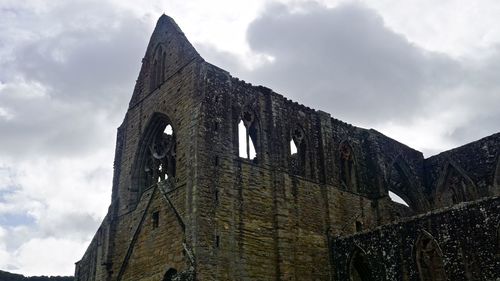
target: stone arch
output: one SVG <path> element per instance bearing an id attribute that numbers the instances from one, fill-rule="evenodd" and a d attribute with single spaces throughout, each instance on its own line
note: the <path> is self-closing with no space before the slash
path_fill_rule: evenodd
<path id="1" fill-rule="evenodd" d="M 400 154 L 392 162 L 388 173 L 387 180 L 387 192 L 391 191 L 392 192 L 404 200 L 408 205 L 411 210 L 416 211 L 420 211 L 425 209 L 426 207 L 423 194 L 420 193 L 417 187 L 414 183 L 418 181 L 412 176 L 411 170 L 407 163 Z"/>
<path id="2" fill-rule="evenodd" d="M 170 184 L 172 189 L 173 187 L 176 170 L 176 131 L 171 121 L 168 116 L 162 113 L 154 113 L 151 117 L 142 135 L 137 152 L 133 171 L 132 184 L 133 190 L 138 191 L 140 195 L 144 190 L 157 183 L 163 181 Z"/>
<path id="3" fill-rule="evenodd" d="M 238 137 L 240 138 L 240 130 L 243 130 L 242 124 L 244 127 L 245 133 L 241 135 L 244 139 L 244 141 L 239 141 L 239 146 L 244 144 L 246 149 L 242 149 L 241 151 L 244 151 L 243 156 L 240 152 L 240 157 L 245 158 L 256 161 L 260 158 L 261 150 L 261 144 L 260 146 L 261 139 L 260 124 L 259 119 L 257 115 L 253 110 L 248 107 L 244 107 L 241 111 L 237 122 L 238 128 Z M 252 148 L 256 154 L 254 156 L 251 152 Z M 238 148 L 241 149 L 241 147 Z"/>
<path id="4" fill-rule="evenodd" d="M 166 63 L 166 53 L 162 44 L 158 44 L 154 49 L 151 59 L 152 63 L 150 71 L 150 92 L 156 89 L 165 81 Z"/>
<path id="5" fill-rule="evenodd" d="M 296 153 L 290 153 L 290 165 L 292 173 L 298 175 L 303 176 L 307 176 L 307 170 L 306 166 L 308 162 L 308 158 L 307 151 L 308 143 L 306 135 L 304 129 L 298 123 L 290 130 L 290 142 L 289 140 L 290 148 L 293 144 L 296 148 Z M 291 151 L 291 148 L 288 149 Z"/>
<path id="6" fill-rule="evenodd" d="M 339 165 L 340 171 L 340 181 L 343 188 L 350 191 L 357 192 L 358 190 L 358 182 L 356 160 L 354 150 L 349 142 L 345 140 L 340 143 L 339 148 L 340 161 Z"/>
<path id="7" fill-rule="evenodd" d="M 432 235 L 423 229 L 416 240 L 415 245 L 415 258 L 419 275 L 421 281 L 442 281 L 447 280 L 445 269 L 443 261 L 443 255 L 441 250 L 438 244 Z"/>
<path id="8" fill-rule="evenodd" d="M 177 270 L 173 268 L 169 268 L 165 273 L 163 278 L 162 281 L 173 281 L 174 278 L 177 274 Z"/>
<path id="9" fill-rule="evenodd" d="M 370 281 L 375 280 L 372 271 L 370 263 L 365 252 L 357 245 L 352 252 L 350 256 L 348 264 L 349 280 L 352 281 Z"/>
<path id="10" fill-rule="evenodd" d="M 445 164 L 445 165 L 439 178 L 435 194 L 435 203 L 436 207 L 441 207 L 450 206 L 462 202 L 474 200 L 478 198 L 478 190 L 473 182 L 460 167 L 450 161 Z"/>

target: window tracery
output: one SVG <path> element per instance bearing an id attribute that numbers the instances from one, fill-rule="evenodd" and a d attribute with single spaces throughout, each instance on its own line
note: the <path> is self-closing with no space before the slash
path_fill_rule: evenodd
<path id="1" fill-rule="evenodd" d="M 160 182 L 167 182 L 173 185 L 176 172 L 176 136 L 169 119 L 165 114 L 155 113 L 149 122 L 145 130 L 139 146 L 133 184 L 134 188 L 141 192 Z"/>

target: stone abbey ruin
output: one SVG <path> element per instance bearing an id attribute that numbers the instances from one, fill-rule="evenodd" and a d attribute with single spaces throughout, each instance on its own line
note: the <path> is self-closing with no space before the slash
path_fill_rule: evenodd
<path id="1" fill-rule="evenodd" d="M 500 280 L 500 133 L 426 159 L 421 153 L 372 129 L 359 128 L 333 118 L 327 113 L 298 104 L 262 86 L 253 86 L 204 61 L 171 18 L 162 15 L 150 40 L 128 110 L 117 135 L 112 198 L 108 213 L 81 260 L 76 263 L 75 281 L 238 280 L 422 280 Z M 389 191 L 407 201 L 408 206 L 391 201 Z"/>

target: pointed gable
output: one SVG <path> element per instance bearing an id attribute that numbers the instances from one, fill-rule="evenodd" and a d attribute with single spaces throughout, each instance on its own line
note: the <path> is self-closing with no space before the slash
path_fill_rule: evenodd
<path id="1" fill-rule="evenodd" d="M 135 86 L 134 91 L 129 107 L 133 107 L 145 97 L 160 87 L 164 83 L 168 82 L 169 78 L 173 76 L 189 64 L 198 59 L 202 60 L 202 58 L 188 40 L 182 31 L 172 18 L 164 14 L 159 18 L 147 48 L 145 56 L 142 61 L 142 66 Z"/>

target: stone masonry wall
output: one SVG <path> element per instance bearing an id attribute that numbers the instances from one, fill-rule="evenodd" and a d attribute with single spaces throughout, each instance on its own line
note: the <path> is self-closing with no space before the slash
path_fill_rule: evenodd
<path id="1" fill-rule="evenodd" d="M 331 253 L 334 260 L 335 280 L 350 280 L 353 273 L 352 257 L 355 252 L 362 252 L 365 259 L 365 264 L 372 280 L 431 280 L 419 276 L 425 272 L 423 263 L 420 272 L 417 264 L 418 240 L 423 234 L 434 239 L 441 256 L 431 260 L 436 264 L 442 263 L 444 267 L 444 279 L 432 279 L 436 280 L 500 280 L 500 247 L 499 243 L 500 203 L 500 198 L 496 197 L 473 202 L 463 203 L 442 210 L 413 217 L 380 227 L 372 231 L 359 233 L 345 237 L 332 239 Z"/>
<path id="2" fill-rule="evenodd" d="M 389 139 L 376 131 L 358 128 L 331 118 L 327 113 L 316 111 L 288 100 L 266 88 L 253 86 L 230 76 L 227 72 L 205 62 L 203 69 L 205 84 L 203 91 L 204 101 L 202 111 L 203 127 L 200 131 L 199 156 L 200 169 L 198 174 L 199 192 L 198 204 L 205 210 L 198 219 L 197 267 L 199 280 L 268 280 L 278 278 L 282 280 L 330 280 L 328 248 L 328 236 L 355 232 L 357 224 L 366 229 L 386 223 L 403 214 L 387 196 L 385 172 L 395 158 L 409 160 L 407 166 L 412 179 L 421 179 L 423 158 L 421 153 Z M 255 143 L 257 156 L 254 160 L 238 156 L 238 124 L 246 112 L 251 112 L 257 125 Z M 347 141 L 353 149 L 356 160 L 355 164 L 357 185 L 356 189 L 347 189 L 341 185 L 339 173 L 340 154 L 339 149 L 340 144 Z M 290 143 L 292 131 L 296 125 L 305 131 L 306 153 L 306 164 L 302 174 L 295 174 L 291 166 Z"/>

